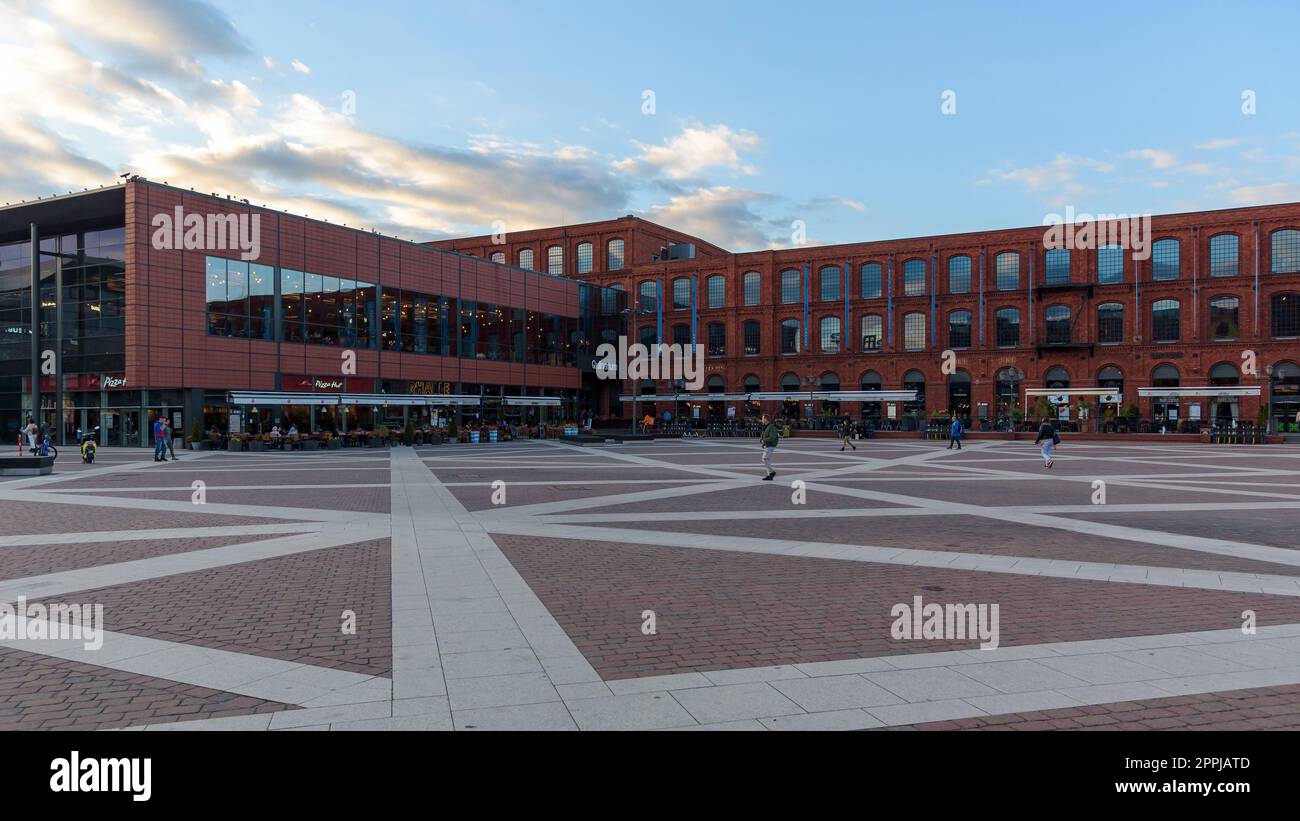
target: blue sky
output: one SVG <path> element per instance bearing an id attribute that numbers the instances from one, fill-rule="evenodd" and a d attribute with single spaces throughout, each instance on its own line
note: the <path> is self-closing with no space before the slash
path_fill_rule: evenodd
<path id="1" fill-rule="evenodd" d="M 0 201 L 107 182 L 122 169 L 417 239 L 488 231 L 498 218 L 511 230 L 637 213 L 739 250 L 789 246 L 792 220 L 804 220 L 810 243 L 843 242 L 1037 224 L 1050 212 L 1157 213 L 1300 200 L 1300 92 L 1293 79 L 1299 9 L 1288 4 L 1115 3 L 1073 7 L 1027 3 L 821 4 L 809 9 L 778 3 L 372 3 L 164 0 L 0 0 L 21 22 L 0 35 L 0 55 L 20 68 L 0 90 L 14 108 L 0 126 Z M 941 111 L 944 91 L 955 92 L 956 114 Z M 641 111 L 646 90 L 654 92 L 654 114 Z M 1253 92 L 1254 114 L 1242 113 L 1245 91 Z"/>

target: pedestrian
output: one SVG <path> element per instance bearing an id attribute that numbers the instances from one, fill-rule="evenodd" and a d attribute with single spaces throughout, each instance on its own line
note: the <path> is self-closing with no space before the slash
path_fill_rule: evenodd
<path id="1" fill-rule="evenodd" d="M 164 416 L 164 439 L 166 446 L 165 456 L 170 455 L 171 461 L 177 461 L 174 451 L 174 443 L 173 445 L 174 432 L 169 422 L 166 421 Z"/>
<path id="2" fill-rule="evenodd" d="M 1055 462 L 1052 456 L 1053 448 L 1060 443 L 1060 437 L 1050 420 L 1044 418 L 1040 426 L 1035 444 L 1040 444 L 1041 452 L 1044 462 L 1044 467 L 1051 468 Z"/>
<path id="3" fill-rule="evenodd" d="M 162 462 L 166 461 L 166 443 L 165 439 L 166 429 L 165 424 L 161 416 L 154 418 L 151 429 L 155 441 L 154 462 Z"/>
<path id="4" fill-rule="evenodd" d="M 764 414 L 761 419 L 763 429 L 760 438 L 760 444 L 762 448 L 762 463 L 768 474 L 762 479 L 769 482 L 776 475 L 772 465 L 772 453 L 777 446 L 779 439 L 779 435 L 776 425 Z"/>
<path id="5" fill-rule="evenodd" d="M 851 440 L 853 432 L 853 427 L 847 415 L 843 417 L 839 430 L 841 445 L 840 451 L 843 452 L 846 445 L 856 451 L 856 447 Z"/>
<path id="6" fill-rule="evenodd" d="M 35 423 L 33 417 L 28 415 L 23 431 L 28 443 L 28 449 L 31 455 L 37 455 L 36 451 L 37 447 L 37 437 L 39 429 Z"/>
<path id="7" fill-rule="evenodd" d="M 962 449 L 961 438 L 963 431 L 963 427 L 959 418 L 954 415 L 951 425 L 950 432 L 950 441 L 948 449 L 952 449 L 955 442 L 957 451 Z"/>

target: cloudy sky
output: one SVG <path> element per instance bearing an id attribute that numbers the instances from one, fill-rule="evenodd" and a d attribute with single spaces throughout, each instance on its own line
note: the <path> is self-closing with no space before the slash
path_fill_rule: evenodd
<path id="1" fill-rule="evenodd" d="M 565 3 L 203 0 L 0 0 L 0 203 L 111 183 L 123 171 L 417 240 L 489 232 L 499 219 L 511 230 L 639 214 L 737 250 L 789 246 L 794 221 L 803 221 L 809 243 L 844 242 L 1038 224 L 1051 212 L 1157 213 L 1300 200 L 1300 86 L 1295 83 L 1295 40 L 1300 8 L 1291 4 L 1123 3 L 1029 7 L 935 2 L 902 6 L 747 2 Z"/>

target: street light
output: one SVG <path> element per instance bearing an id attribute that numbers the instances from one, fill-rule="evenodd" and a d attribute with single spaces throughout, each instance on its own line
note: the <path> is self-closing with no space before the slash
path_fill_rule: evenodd
<path id="1" fill-rule="evenodd" d="M 641 308 L 639 304 L 637 308 L 625 308 L 618 313 L 626 317 L 632 317 L 632 339 L 641 342 L 637 335 L 637 317 L 648 316 L 655 311 L 648 308 Z M 637 396 L 641 395 L 641 383 L 635 383 L 632 387 L 632 433 L 637 434 Z"/>

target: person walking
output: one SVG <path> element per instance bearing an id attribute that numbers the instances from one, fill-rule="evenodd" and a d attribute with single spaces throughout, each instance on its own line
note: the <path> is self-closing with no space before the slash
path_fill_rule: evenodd
<path id="1" fill-rule="evenodd" d="M 1054 461 L 1052 454 L 1053 448 L 1060 443 L 1060 437 L 1050 420 L 1045 418 L 1041 423 L 1035 443 L 1039 445 L 1044 462 L 1044 467 L 1049 468 L 1053 467 Z"/>
<path id="2" fill-rule="evenodd" d="M 851 440 L 853 432 L 853 427 L 847 415 L 843 417 L 839 430 L 839 436 L 841 443 L 840 451 L 843 452 L 846 445 L 856 451 L 856 447 Z"/>
<path id="3" fill-rule="evenodd" d="M 170 424 L 164 417 L 164 440 L 166 445 L 166 449 L 164 453 L 164 462 L 169 454 L 171 461 L 178 461 L 174 451 L 174 443 L 173 445 L 174 432 Z"/>
<path id="4" fill-rule="evenodd" d="M 761 420 L 763 428 L 760 438 L 760 444 L 762 448 L 762 463 L 768 474 L 762 478 L 765 482 L 774 479 L 775 473 L 772 463 L 772 453 L 777 446 L 780 437 L 774 422 L 770 421 L 767 415 L 762 415 Z"/>
<path id="5" fill-rule="evenodd" d="M 151 430 L 155 441 L 154 462 L 162 462 L 166 461 L 166 448 L 165 435 L 166 431 L 165 424 L 161 416 L 154 418 Z"/>
<path id="6" fill-rule="evenodd" d="M 962 449 L 961 440 L 963 429 L 962 423 L 958 417 L 954 416 L 952 420 L 950 431 L 950 440 L 948 449 L 952 449 L 955 443 L 957 451 Z"/>

